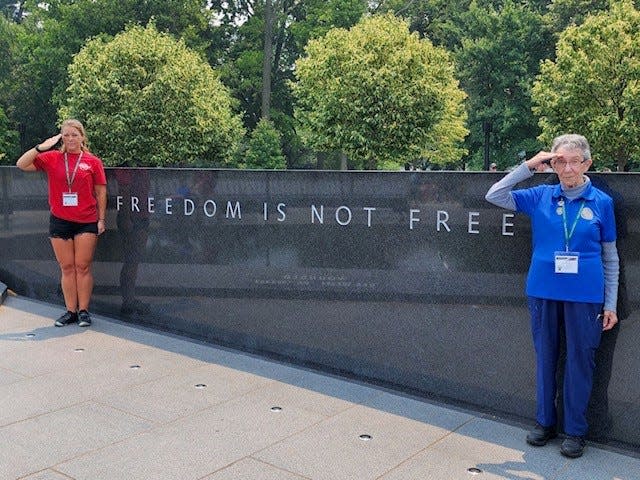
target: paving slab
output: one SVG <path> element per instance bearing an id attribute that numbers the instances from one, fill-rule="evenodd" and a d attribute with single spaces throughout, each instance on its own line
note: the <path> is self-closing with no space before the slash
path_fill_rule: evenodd
<path id="1" fill-rule="evenodd" d="M 74 326 L 55 328 L 52 321 L 60 315 L 61 307 L 10 295 L 0 307 L 0 480 L 35 480 L 456 480 L 461 479 L 640 480 L 640 452 L 618 451 L 589 443 L 584 457 L 571 461 L 559 455 L 559 439 L 540 449 L 524 442 L 527 426 L 357 382 L 99 316 L 88 330 Z"/>
<path id="2" fill-rule="evenodd" d="M 321 416 L 298 410 L 291 409 L 286 416 L 270 411 L 272 404 L 267 396 L 251 393 L 179 420 L 159 426 L 150 431 L 98 451 L 91 452 L 79 458 L 56 466 L 57 470 L 77 480 L 87 480 L 174 479 L 201 478 L 268 446 L 292 435 L 322 420 Z"/>
<path id="3" fill-rule="evenodd" d="M 78 456 L 150 428 L 151 424 L 143 420 L 105 406 L 92 403 L 88 403 L 52 412 L 0 428 L 0 478 L 6 479 L 19 477 Z"/>
<path id="4" fill-rule="evenodd" d="M 263 480 L 308 480 L 308 477 L 303 477 L 290 472 L 285 471 L 273 466 L 251 458 L 247 458 L 235 463 L 228 467 L 213 474 L 206 476 L 201 480 L 236 480 L 240 479 Z"/>
<path id="5" fill-rule="evenodd" d="M 448 435 L 450 430 L 360 405 L 358 405 L 328 419 L 309 429 L 264 450 L 253 456 L 268 463 L 310 478 L 328 480 L 339 478 L 360 479 L 374 479 L 395 467 L 432 443 Z"/>
<path id="6" fill-rule="evenodd" d="M 70 477 L 67 476 L 53 470 L 48 469 L 22 478 L 19 480 L 70 480 Z"/>

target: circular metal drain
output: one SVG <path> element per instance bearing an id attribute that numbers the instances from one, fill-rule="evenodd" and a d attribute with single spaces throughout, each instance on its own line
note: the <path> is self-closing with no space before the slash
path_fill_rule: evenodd
<path id="1" fill-rule="evenodd" d="M 275 412 L 280 412 L 282 411 L 282 407 L 276 406 L 274 406 L 270 408 L 270 411 Z"/>
<path id="2" fill-rule="evenodd" d="M 28 338 L 32 338 L 36 336 L 34 333 L 29 333 L 24 335 L 26 336 L 24 337 Z"/>
<path id="3" fill-rule="evenodd" d="M 199 383 L 201 384 L 197 384 L 196 383 L 195 388 L 199 389 L 203 389 L 207 387 L 207 385 L 205 384 Z"/>
<path id="4" fill-rule="evenodd" d="M 483 472 L 482 471 L 481 469 L 475 467 L 471 467 L 467 469 L 467 472 L 471 474 L 472 475 L 478 475 Z"/>
<path id="5" fill-rule="evenodd" d="M 372 440 L 372 436 L 368 434 L 363 434 L 359 436 L 359 440 L 360 439 L 363 441 L 368 441 Z"/>
<path id="6" fill-rule="evenodd" d="M 142 367 L 139 365 L 132 365 L 131 364 L 130 369 L 135 369 L 133 370 L 139 369 Z"/>
<path id="7" fill-rule="evenodd" d="M 76 352 L 84 352 L 85 349 L 83 348 L 77 348 L 73 350 Z"/>

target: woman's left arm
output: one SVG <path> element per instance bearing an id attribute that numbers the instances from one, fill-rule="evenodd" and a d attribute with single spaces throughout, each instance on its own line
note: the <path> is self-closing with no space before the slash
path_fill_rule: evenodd
<path id="1" fill-rule="evenodd" d="M 106 230 L 105 223 L 105 219 L 107 204 L 107 185 L 98 185 L 98 184 L 94 186 L 95 194 L 97 200 L 98 214 L 98 235 L 102 234 Z"/>
<path id="2" fill-rule="evenodd" d="M 609 330 L 614 327 L 618 321 L 616 311 L 618 291 L 619 269 L 619 259 L 615 240 L 611 242 L 602 242 L 602 258 L 604 271 L 605 287 L 605 297 L 603 317 L 603 330 Z"/>

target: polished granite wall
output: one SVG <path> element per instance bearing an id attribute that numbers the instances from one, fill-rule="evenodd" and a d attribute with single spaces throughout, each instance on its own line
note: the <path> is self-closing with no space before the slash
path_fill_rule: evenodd
<path id="1" fill-rule="evenodd" d="M 96 282 L 91 310 L 119 318 L 351 376 L 423 396 L 452 402 L 510 418 L 533 419 L 535 392 L 532 349 L 524 293 L 524 281 L 530 253 L 528 219 L 491 206 L 483 200 L 486 190 L 501 174 L 470 172 L 336 172 L 294 171 L 282 172 L 150 169 L 109 169 L 107 231 L 100 239 L 94 266 Z M 58 285 L 59 273 L 47 238 L 48 218 L 45 177 L 0 166 L 0 280 L 19 293 L 63 305 Z M 592 436 L 622 444 L 625 448 L 640 449 L 640 375 L 638 289 L 630 287 L 619 311 L 624 318 L 619 329 L 604 335 L 591 415 Z M 638 176 L 634 174 L 593 175 L 593 182 L 605 182 L 619 205 L 620 248 L 626 284 L 637 285 L 640 257 Z M 548 181 L 548 176 L 538 174 L 530 183 Z"/>

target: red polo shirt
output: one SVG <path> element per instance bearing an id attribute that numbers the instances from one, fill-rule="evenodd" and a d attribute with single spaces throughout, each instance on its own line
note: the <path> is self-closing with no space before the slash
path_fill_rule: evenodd
<path id="1" fill-rule="evenodd" d="M 71 186 L 71 192 L 78 194 L 78 206 L 63 206 L 63 193 L 69 192 L 63 152 L 56 150 L 38 153 L 34 163 L 37 169 L 45 171 L 48 177 L 48 194 L 51 213 L 56 217 L 66 220 L 81 223 L 92 223 L 98 220 L 97 200 L 95 196 L 95 185 L 106 185 L 106 178 L 102 161 L 97 157 L 88 152 L 83 153 Z M 73 172 L 81 154 L 67 153 L 69 172 L 69 177 L 73 176 Z"/>

